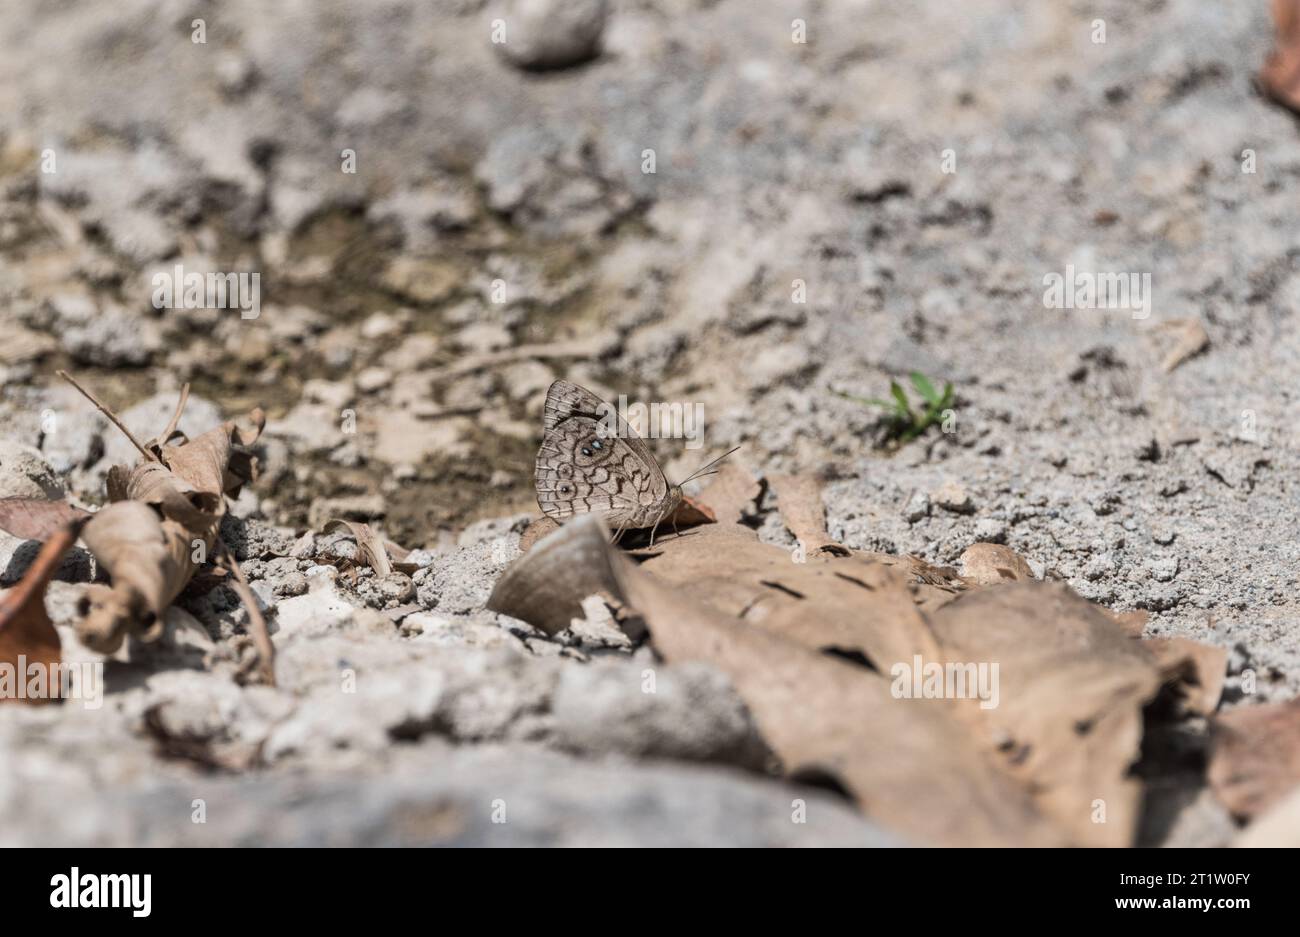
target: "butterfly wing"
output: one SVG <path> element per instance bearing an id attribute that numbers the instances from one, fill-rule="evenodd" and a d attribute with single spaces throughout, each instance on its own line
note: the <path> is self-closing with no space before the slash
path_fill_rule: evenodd
<path id="1" fill-rule="evenodd" d="M 549 432 L 571 417 L 584 416 L 596 421 L 600 420 L 608 413 L 614 412 L 613 408 L 587 389 L 563 379 L 553 381 L 548 390 L 544 406 L 543 421 L 544 432 Z"/>
<path id="2" fill-rule="evenodd" d="M 612 407 L 579 385 L 559 380 L 550 385 L 544 409 L 544 438 L 535 464 L 535 485 L 539 505 L 546 515 L 560 522 L 577 514 L 602 512 L 613 525 L 637 526 L 650 507 L 666 499 L 669 487 L 664 474 L 648 448 Z"/>

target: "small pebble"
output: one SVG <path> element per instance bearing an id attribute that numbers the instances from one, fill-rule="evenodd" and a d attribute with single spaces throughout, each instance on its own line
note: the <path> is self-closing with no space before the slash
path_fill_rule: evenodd
<path id="1" fill-rule="evenodd" d="M 933 493 L 932 498 L 933 502 L 943 509 L 956 513 L 963 514 L 973 513 L 975 507 L 974 503 L 965 488 L 956 482 L 948 482 Z"/>

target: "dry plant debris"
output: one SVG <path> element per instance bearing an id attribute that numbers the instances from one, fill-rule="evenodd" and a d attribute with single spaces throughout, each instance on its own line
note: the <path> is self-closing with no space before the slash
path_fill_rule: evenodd
<path id="1" fill-rule="evenodd" d="M 161 634 L 165 612 L 201 566 L 212 559 L 232 577 L 231 584 L 248 609 L 250 634 L 256 653 L 249 667 L 261 682 L 274 683 L 274 651 L 264 620 L 243 573 L 219 533 L 228 495 L 236 496 L 243 485 L 255 478 L 256 466 L 247 448 L 257 441 L 266 420 L 262 410 L 254 409 L 244 421 L 228 421 L 191 440 L 176 430 L 188 399 L 188 384 L 182 391 L 172 418 L 158 436 L 144 443 L 137 439 L 111 410 L 64 372 L 58 372 L 123 432 L 141 456 L 134 466 L 116 465 L 109 470 L 106 486 L 109 504 L 91 516 L 61 501 L 10 500 L 0 505 L 0 527 L 25 538 L 45 539 L 71 522 L 80 530 L 81 539 L 111 579 L 111 589 L 95 583 L 85 589 L 88 609 L 76 622 L 77 638 L 91 650 L 111 655 L 129 635 L 151 642 Z M 64 551 L 72 543 L 65 536 L 47 540 L 46 546 L 64 542 Z M 48 580 L 53 568 L 38 570 Z M 56 565 L 62 550 L 50 562 Z"/>
<path id="2" fill-rule="evenodd" d="M 90 517 L 89 513 L 62 500 L 51 500 L 20 498 L 0 498 L 0 529 L 24 539 L 44 541 L 71 522 Z"/>
<path id="3" fill-rule="evenodd" d="M 1214 741 L 1208 773 L 1211 786 L 1219 800 L 1237 817 L 1249 819 L 1267 811 L 1278 804 L 1290 793 L 1300 788 L 1300 699 L 1284 703 L 1240 708 L 1217 717 L 1213 723 L 1212 737 Z"/>
<path id="4" fill-rule="evenodd" d="M 760 486 L 733 466 L 699 496 L 719 521 L 661 539 L 647 556 L 616 549 L 598 517 L 582 516 L 540 539 L 499 581 L 490 606 L 555 634 L 581 615 L 582 600 L 597 594 L 643 619 L 655 651 L 667 662 L 705 661 L 731 678 L 789 777 L 837 785 L 877 821 L 917 844 L 1127 846 L 1135 842 L 1143 788 L 1133 771 L 1156 698 L 1178 702 L 1160 711 L 1204 715 L 1215 711 L 1223 688 L 1225 652 L 1189 641 L 1140 640 L 1137 623 L 1082 598 L 1060 583 L 1033 581 L 1024 562 L 1004 547 L 988 550 L 983 574 L 964 577 L 910 558 L 828 548 L 819 487 L 811 478 L 770 478 L 787 526 L 808 548 L 803 554 L 760 542 L 754 530 L 736 522 Z"/>
<path id="5" fill-rule="evenodd" d="M 1169 373 L 1191 358 L 1205 351 L 1210 346 L 1210 338 L 1202 322 L 1194 318 L 1168 320 L 1156 326 L 1159 330 L 1171 333 L 1175 338 L 1174 344 L 1162 359 L 1161 366 L 1164 373 Z"/>
<path id="6" fill-rule="evenodd" d="M 340 519 L 334 519 L 327 522 L 322 533 L 328 533 L 343 529 L 351 534 L 365 557 L 368 564 L 380 576 L 388 576 L 393 570 L 393 566 L 383 541 L 368 524 Z"/>
<path id="7" fill-rule="evenodd" d="M 0 664 L 19 681 L 26 681 L 32 664 L 47 683 L 39 693 L 9 692 L 0 695 L 0 700 L 17 700 L 37 704 L 60 697 L 60 687 L 49 683 L 60 679 L 61 640 L 48 616 L 44 602 L 45 589 L 57 568 L 62 557 L 75 540 L 82 521 L 74 518 L 48 537 L 36 559 L 17 586 L 7 591 L 0 600 Z"/>

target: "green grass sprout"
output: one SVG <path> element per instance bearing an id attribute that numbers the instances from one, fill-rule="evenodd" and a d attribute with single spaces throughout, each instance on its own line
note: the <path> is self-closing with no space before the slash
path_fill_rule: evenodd
<path id="1" fill-rule="evenodd" d="M 863 398 L 840 391 L 835 391 L 838 395 L 856 402 L 886 410 L 887 430 L 887 439 L 905 442 L 918 438 L 931 426 L 942 422 L 945 411 L 952 409 L 955 399 L 954 385 L 950 382 L 946 382 L 942 393 L 937 391 L 930 379 L 919 372 L 914 371 L 909 374 L 911 385 L 922 400 L 914 407 L 903 387 L 895 379 L 890 382 L 890 400 L 875 398 Z"/>

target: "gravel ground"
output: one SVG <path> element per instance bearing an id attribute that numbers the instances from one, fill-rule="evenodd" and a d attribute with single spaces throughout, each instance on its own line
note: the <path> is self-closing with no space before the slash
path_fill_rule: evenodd
<path id="1" fill-rule="evenodd" d="M 195 387 L 182 428 L 197 433 L 257 403 L 270 412 L 262 481 L 236 503 L 226 531 L 276 624 L 282 686 L 241 689 L 222 670 L 245 615 L 226 588 L 185 598 L 163 644 L 108 664 L 103 710 L 0 710 L 0 841 L 151 842 L 517 842 L 882 843 L 886 836 L 830 799 L 774 780 L 743 706 L 716 673 L 663 668 L 652 702 L 638 688 L 649 654 L 601 633 L 552 639 L 482 609 L 533 505 L 531 475 L 545 387 L 562 376 L 612 396 L 702 404 L 707 453 L 744 444 L 736 458 L 756 474 L 799 471 L 823 477 L 830 534 L 850 546 L 952 563 L 974 541 L 1007 543 L 1035 570 L 1113 608 L 1149 610 L 1149 633 L 1184 635 L 1231 648 L 1230 673 L 1258 672 L 1260 699 L 1287 699 L 1300 691 L 1294 424 L 1300 169 L 1295 118 L 1258 97 L 1251 80 L 1272 43 L 1267 4 L 1166 0 L 1057 4 L 1010 0 L 824 3 L 803 12 L 807 42 L 794 42 L 789 4 L 753 0 L 578 3 L 541 20 L 473 0 L 308 3 L 35 0 L 0 8 L 0 495 L 66 490 L 89 506 L 102 503 L 105 471 L 132 451 L 53 371 L 70 368 L 145 437 L 162 428 L 184 381 Z M 320 561 L 350 547 L 335 535 L 290 551 L 304 531 L 335 515 L 367 520 L 416 553 L 422 568 L 408 579 L 340 581 Z M 874 397 L 914 368 L 956 386 L 950 425 L 899 447 L 883 447 L 880 413 L 834 392 Z M 261 313 L 152 306 L 154 272 L 259 271 Z M 1068 270 L 1149 275 L 1147 302 L 1130 308 L 1048 308 L 1044 278 Z M 48 602 L 65 624 L 93 560 L 73 554 Z M 466 357 L 540 342 L 570 347 L 463 374 Z M 1188 321 L 1201 324 L 1210 344 L 1170 371 L 1162 365 Z M 0 582 L 16 581 L 35 546 L 0 538 Z M 655 446 L 670 474 L 682 478 L 704 455 L 666 439 Z M 529 817 L 500 835 L 481 819 L 498 798 Z M 196 798 L 226 820 L 197 833 L 188 815 Z M 766 499 L 763 538 L 792 544 Z M 150 813 L 156 789 L 182 804 L 171 817 Z M 806 798 L 809 824 L 790 824 L 791 802 Z M 351 819 L 328 820 L 316 804 L 343 804 Z M 1222 840 L 1224 827 L 1207 821 L 1196 843 Z"/>

